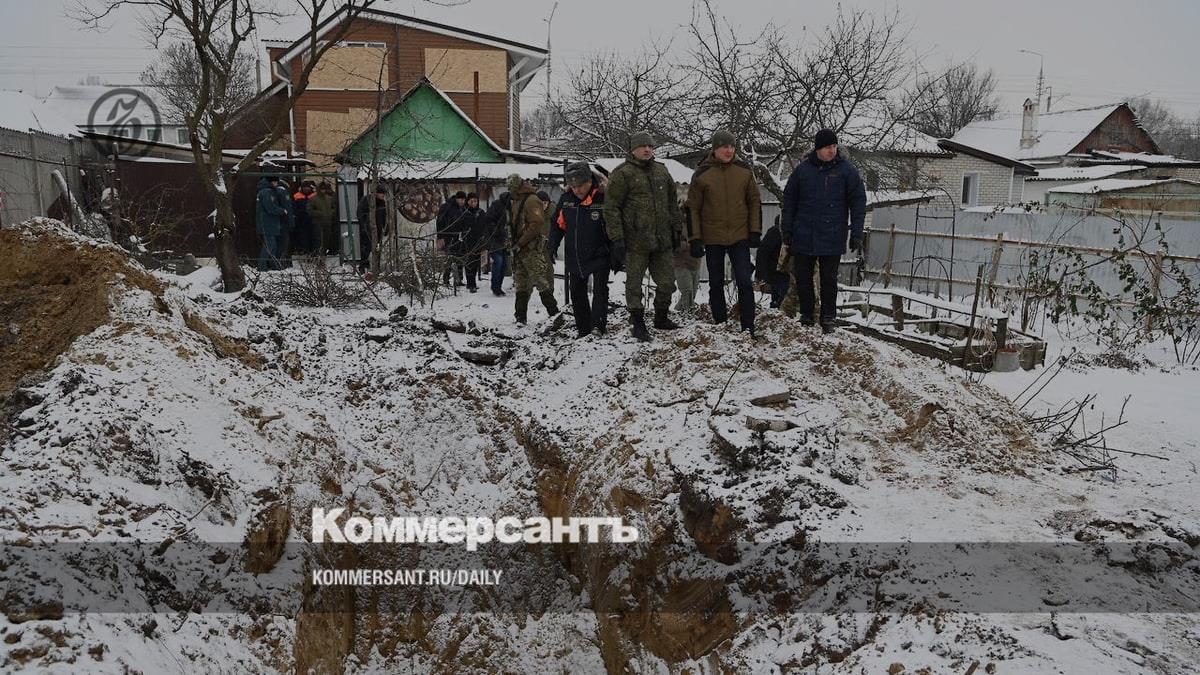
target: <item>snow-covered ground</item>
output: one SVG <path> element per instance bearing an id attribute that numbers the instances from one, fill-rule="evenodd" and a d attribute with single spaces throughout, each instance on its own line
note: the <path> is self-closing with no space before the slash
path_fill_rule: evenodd
<path id="1" fill-rule="evenodd" d="M 227 557 L 194 565 L 225 582 L 180 599 L 170 580 L 144 575 L 121 548 L 109 552 L 111 567 L 67 563 L 55 574 L 7 567 L 0 668 L 43 672 L 344 671 L 679 672 L 969 672 L 1028 673 L 1192 673 L 1200 652 L 1196 614 L 1169 613 L 1155 580 L 1172 573 L 1185 593 L 1197 591 L 1196 566 L 1152 570 L 1113 590 L 1108 607 L 1134 606 L 1131 589 L 1153 600 L 1150 612 L 1069 612 L 1073 596 L 1008 612 L 939 609 L 938 588 L 881 596 L 872 611 L 819 612 L 881 577 L 904 584 L 915 557 L 882 571 L 850 560 L 841 568 L 807 556 L 850 541 L 897 554 L 901 542 L 1154 542 L 1194 551 L 1200 540 L 1194 368 L 1175 366 L 1159 351 L 1138 371 L 1080 366 L 1064 368 L 1024 408 L 1034 416 L 1090 393 L 1098 394 L 1089 424 L 1116 418 L 1128 393 L 1124 424 L 1106 434 L 1110 446 L 1166 458 L 1114 454 L 1117 471 L 1073 471 L 1077 463 L 1052 451 L 1013 403 L 1044 370 L 975 376 L 848 331 L 826 336 L 764 309 L 757 342 L 731 328 L 694 321 L 646 346 L 630 339 L 623 309 L 610 317 L 610 335 L 575 339 L 571 321 L 549 320 L 535 297 L 528 328 L 512 323 L 512 297 L 494 298 L 486 287 L 397 313 L 402 300 L 377 287 L 386 309 L 330 310 L 290 307 L 213 291 L 214 268 L 170 282 L 161 299 L 139 288 L 114 295 L 111 322 L 77 340 L 41 381 L 22 389 L 11 436 L 0 455 L 0 533 L 7 547 L 47 541 L 229 543 Z M 437 616 L 413 611 L 444 596 L 357 589 L 348 599 L 356 613 L 346 621 L 318 613 L 328 598 L 303 584 L 310 553 L 290 546 L 258 576 L 242 571 L 257 549 L 241 542 L 282 521 L 294 542 L 306 535 L 313 506 L 371 515 L 618 515 L 638 526 L 643 540 L 631 548 L 522 549 L 508 560 L 523 595 L 516 615 L 504 594 L 473 599 L 478 612 Z M 114 569 L 132 576 L 100 611 L 16 613 L 44 593 L 45 580 L 110 589 L 96 577 Z M 361 567 L 412 566 L 415 561 L 366 551 Z M 779 421 L 789 430 L 756 434 L 745 427 L 746 416 Z M 1048 362 L 1080 343 L 1052 336 Z M 468 352 L 500 355 L 497 366 L 476 365 L 462 356 Z M 677 583 L 689 573 L 715 570 L 703 587 Z M 740 601 L 765 599 L 774 611 L 738 611 Z M 602 610 L 609 601 L 642 610 L 624 617 Z M 1029 568 L 1031 578 L 1053 580 L 1056 570 Z M 617 275 L 609 296 L 621 304 L 623 278 Z"/>

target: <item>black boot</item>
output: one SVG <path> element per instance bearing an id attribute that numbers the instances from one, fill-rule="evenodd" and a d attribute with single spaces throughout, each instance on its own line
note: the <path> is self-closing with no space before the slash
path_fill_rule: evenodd
<path id="1" fill-rule="evenodd" d="M 667 330 L 674 330 L 681 327 L 669 318 L 669 306 L 656 306 L 654 316 L 653 325 L 656 329 Z"/>
<path id="2" fill-rule="evenodd" d="M 531 296 L 531 292 L 517 292 L 515 300 L 515 318 L 517 323 L 523 325 L 527 324 L 527 315 L 528 307 Z"/>
<path id="3" fill-rule="evenodd" d="M 644 311 L 640 309 L 630 310 L 631 322 L 633 327 L 632 332 L 633 336 L 640 342 L 648 342 L 652 339 L 645 324 Z"/>
<path id="4" fill-rule="evenodd" d="M 548 315 L 552 317 L 559 313 L 559 309 L 556 299 L 552 291 L 540 291 L 540 298 L 547 311 Z"/>

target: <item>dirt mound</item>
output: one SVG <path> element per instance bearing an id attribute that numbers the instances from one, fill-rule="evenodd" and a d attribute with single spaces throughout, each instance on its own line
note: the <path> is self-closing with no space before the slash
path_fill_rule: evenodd
<path id="1" fill-rule="evenodd" d="M 117 280 L 156 293 L 162 290 L 162 284 L 134 263 L 120 249 L 82 238 L 69 231 L 58 221 L 36 218 L 11 229 L 0 230 L 0 260 L 6 261 L 0 268 L 0 399 L 6 399 L 22 378 L 51 364 L 77 338 L 108 322 L 110 285 Z"/>

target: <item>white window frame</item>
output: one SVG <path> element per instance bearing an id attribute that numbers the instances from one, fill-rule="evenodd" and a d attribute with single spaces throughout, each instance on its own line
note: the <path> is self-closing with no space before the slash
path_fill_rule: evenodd
<path id="1" fill-rule="evenodd" d="M 960 206 L 965 208 L 979 206 L 979 197 L 982 174 L 976 171 L 963 172 L 960 187 Z M 966 199 L 963 198 L 965 192 Z"/>

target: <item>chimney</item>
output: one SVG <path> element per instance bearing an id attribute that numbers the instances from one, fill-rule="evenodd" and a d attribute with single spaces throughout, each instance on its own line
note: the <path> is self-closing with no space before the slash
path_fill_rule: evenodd
<path id="1" fill-rule="evenodd" d="M 1034 103 L 1031 99 L 1026 99 L 1023 106 L 1023 111 L 1020 144 L 1021 149 L 1027 149 L 1033 147 L 1037 141 L 1037 131 L 1038 105 Z"/>

